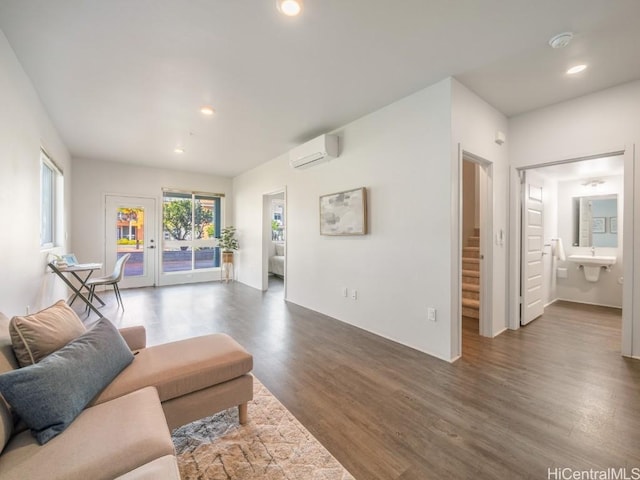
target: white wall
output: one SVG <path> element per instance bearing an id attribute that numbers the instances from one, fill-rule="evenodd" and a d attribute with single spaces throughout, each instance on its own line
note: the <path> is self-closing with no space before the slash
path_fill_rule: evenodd
<path id="1" fill-rule="evenodd" d="M 453 78 L 452 83 L 452 163 L 457 169 L 457 149 L 459 143 L 465 151 L 491 162 L 493 178 L 493 228 L 491 245 L 486 246 L 490 251 L 485 251 L 485 258 L 491 258 L 493 268 L 492 287 L 493 292 L 490 335 L 494 336 L 506 329 L 506 259 L 508 242 L 506 236 L 508 220 L 508 166 L 507 146 L 510 140 L 508 121 L 505 116 Z M 498 129 L 507 135 L 507 142 L 501 146 L 495 143 L 495 134 Z M 503 245 L 497 244 L 496 237 L 502 230 L 504 237 Z M 457 195 L 457 188 L 452 185 L 452 191 Z M 457 238 L 457 232 L 452 232 L 452 238 Z M 481 230 L 486 226 L 480 225 Z"/>
<path id="2" fill-rule="evenodd" d="M 446 80 L 385 107 L 338 130 L 342 153 L 336 160 L 304 170 L 291 170 L 286 154 L 235 178 L 233 183 L 235 218 L 241 246 L 238 269 L 239 281 L 261 289 L 263 195 L 287 187 L 287 296 L 290 301 L 447 360 L 451 358 L 451 300 L 450 182 L 451 176 L 450 81 Z M 366 236 L 328 237 L 319 235 L 319 196 L 364 186 L 368 188 L 370 233 Z M 427 322 L 427 306 L 438 308 L 438 322 Z M 342 296 L 342 288 L 358 289 L 358 300 L 353 300 Z"/>
<path id="3" fill-rule="evenodd" d="M 622 248 L 613 248 L 597 247 L 595 252 L 599 255 L 609 255 L 617 257 L 617 263 L 608 271 L 601 271 L 598 283 L 588 282 L 585 278 L 583 272 L 577 269 L 577 265 L 569 261 L 561 262 L 560 266 L 566 267 L 568 272 L 568 279 L 557 279 L 557 290 L 558 298 L 578 302 L 622 308 L 622 285 L 618 283 L 618 279 L 623 276 L 623 253 Z M 566 255 L 577 254 L 591 254 L 590 248 L 573 246 L 573 211 L 573 197 L 584 196 L 618 194 L 618 245 L 622 246 L 623 230 L 624 229 L 622 212 L 624 199 L 623 190 L 623 177 L 618 175 L 613 177 L 599 177 L 606 181 L 597 187 L 583 186 L 584 180 L 558 182 L 558 213 L 559 225 L 558 230 L 565 246 Z"/>
<path id="4" fill-rule="evenodd" d="M 44 148 L 64 173 L 65 192 L 64 213 L 66 227 L 60 233 L 62 244 L 56 251 L 63 251 L 70 218 L 71 163 L 69 154 L 42 105 L 29 79 L 26 75 L 4 35 L 0 32 L 0 214 L 3 226 L 0 232 L 1 269 L 0 288 L 0 310 L 8 315 L 23 314 L 28 304 L 33 312 L 67 295 L 62 283 L 45 270 L 49 251 L 42 251 L 39 244 L 40 232 L 40 149 Z"/>
<path id="5" fill-rule="evenodd" d="M 225 194 L 223 221 L 229 223 L 232 216 L 230 196 L 232 182 L 229 178 L 211 175 L 128 165 L 120 163 L 81 159 L 73 159 L 74 181 L 72 192 L 73 199 L 72 216 L 73 220 L 72 239 L 72 249 L 81 262 L 97 261 L 105 263 L 105 233 L 104 200 L 106 194 L 147 197 L 156 199 L 156 219 L 157 231 L 155 237 L 161 245 L 161 221 L 162 187 L 190 191 L 196 191 Z M 158 275 L 159 285 L 219 279 L 219 272 L 194 272 L 187 274 Z M 156 250 L 157 256 L 161 250 Z"/>
<path id="6" fill-rule="evenodd" d="M 509 156 L 511 164 L 515 167 L 531 166 L 554 161 L 607 153 L 626 149 L 626 158 L 633 162 L 635 145 L 636 151 L 640 142 L 640 80 L 598 92 L 529 113 L 510 118 L 510 131 Z M 640 357 L 640 260 L 634 255 L 632 259 L 626 258 L 629 269 L 625 284 L 630 288 L 629 295 L 633 299 L 634 311 L 624 313 L 628 320 L 623 321 L 623 334 L 629 337 L 623 340 L 623 353 Z M 634 195 L 633 201 L 629 202 L 629 212 L 633 212 L 633 225 L 627 225 L 627 232 L 633 232 L 640 223 L 640 195 Z M 640 190 L 640 179 L 637 175 L 624 186 L 629 200 L 629 193 Z M 640 236 L 634 235 L 632 252 L 640 251 Z M 639 159 L 635 152 L 635 163 Z"/>

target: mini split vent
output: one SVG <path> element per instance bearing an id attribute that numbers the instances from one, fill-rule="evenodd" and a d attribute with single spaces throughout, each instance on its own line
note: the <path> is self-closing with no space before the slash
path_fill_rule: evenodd
<path id="1" fill-rule="evenodd" d="M 338 137 L 335 135 L 322 135 L 291 150 L 289 154 L 290 164 L 292 168 L 306 168 L 339 156 L 338 147 Z"/>

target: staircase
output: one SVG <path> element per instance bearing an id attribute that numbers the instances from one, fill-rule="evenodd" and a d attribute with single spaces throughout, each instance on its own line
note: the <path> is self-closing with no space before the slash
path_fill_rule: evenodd
<path id="1" fill-rule="evenodd" d="M 480 236 L 479 228 L 475 228 L 473 236 L 468 237 L 467 247 L 463 247 L 462 264 L 462 316 L 479 319 L 480 301 L 480 248 L 479 246 Z"/>

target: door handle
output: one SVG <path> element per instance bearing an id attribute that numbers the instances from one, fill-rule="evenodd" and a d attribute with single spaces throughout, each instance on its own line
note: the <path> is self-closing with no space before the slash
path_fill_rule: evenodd
<path id="1" fill-rule="evenodd" d="M 149 249 L 153 249 L 157 248 L 153 245 L 146 247 Z"/>

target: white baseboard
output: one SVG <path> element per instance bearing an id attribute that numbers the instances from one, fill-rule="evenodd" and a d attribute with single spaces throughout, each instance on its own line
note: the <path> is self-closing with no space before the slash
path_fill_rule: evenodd
<path id="1" fill-rule="evenodd" d="M 568 302 L 581 304 L 585 305 L 598 306 L 611 308 L 622 309 L 622 306 L 612 305 L 602 304 L 589 302 L 579 301 L 573 299 L 557 298 L 554 302 L 559 300 Z"/>
<path id="2" fill-rule="evenodd" d="M 492 338 L 494 338 L 498 336 L 508 330 L 508 329 L 509 328 L 505 327 L 503 328 L 494 334 Z"/>

